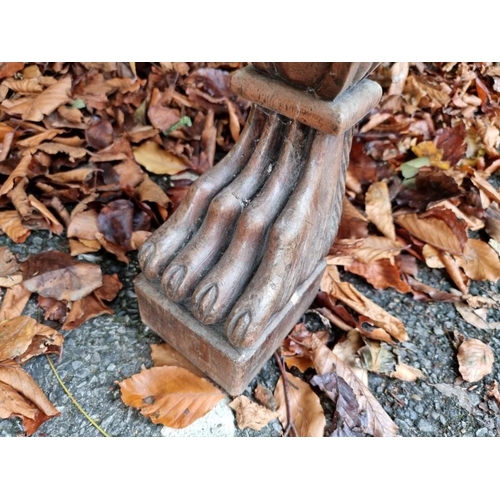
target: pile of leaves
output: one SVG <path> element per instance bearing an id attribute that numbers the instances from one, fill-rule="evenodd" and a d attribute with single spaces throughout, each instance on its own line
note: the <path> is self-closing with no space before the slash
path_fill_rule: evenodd
<path id="1" fill-rule="evenodd" d="M 31 256 L 26 262 L 19 262 L 7 247 L 0 247 L 0 373 L 0 408 L 0 418 L 21 417 L 28 434 L 32 434 L 43 421 L 57 414 L 35 383 L 20 366 L 30 358 L 42 353 L 60 354 L 63 338 L 60 333 L 22 314 L 31 294 L 35 292 L 43 320 L 59 323 L 62 331 L 76 328 L 87 320 L 101 314 L 114 314 L 109 305 L 122 286 L 117 275 L 105 275 L 89 254 L 108 252 L 125 264 L 129 263 L 129 253 L 136 251 L 149 235 L 175 210 L 192 182 L 231 149 L 245 121 L 249 104 L 229 92 L 229 74 L 243 63 L 152 63 L 0 63 L 0 234 L 5 234 L 15 243 L 25 243 L 32 230 L 43 230 L 67 237 L 67 252 L 53 251 Z M 19 385 L 14 380 L 26 381 Z"/>
<path id="2" fill-rule="evenodd" d="M 499 324 L 488 321 L 488 310 L 499 307 L 499 296 L 480 297 L 469 294 L 471 280 L 497 281 L 500 276 L 500 195 L 496 173 L 500 166 L 500 66 L 487 63 L 382 64 L 373 76 L 385 89 L 382 101 L 361 124 L 353 140 L 342 220 L 313 309 L 325 328 L 312 332 L 300 323 L 286 339 L 277 358 L 282 375 L 274 392 L 259 386 L 255 392 L 255 402 L 243 396 L 232 401 L 239 426 L 259 429 L 278 416 L 287 435 L 395 435 L 398 429 L 368 389 L 368 371 L 414 382 L 425 374 L 401 361 L 397 344 L 408 339 L 403 322 L 369 300 L 345 280 L 345 271 L 361 276 L 376 289 L 392 288 L 417 300 L 450 302 L 469 323 L 480 329 L 497 329 Z M 192 182 L 231 149 L 245 121 L 248 104 L 229 92 L 229 74 L 243 63 L 5 63 L 0 66 L 0 230 L 16 243 L 24 243 L 32 230 L 46 230 L 68 237 L 68 253 L 46 252 L 19 263 L 7 249 L 0 247 L 0 285 L 5 291 L 0 311 L 0 400 L 0 417 L 21 416 L 29 434 L 57 412 L 40 395 L 32 397 L 27 386 L 17 387 L 2 372 L 22 371 L 21 365 L 37 353 L 60 353 L 63 335 L 21 314 L 32 292 L 36 292 L 45 320 L 61 322 L 61 331 L 70 329 L 99 314 L 112 313 L 109 304 L 121 287 L 117 276 L 106 276 L 87 255 L 107 251 L 123 263 L 176 208 Z M 123 400 L 164 426 L 184 427 L 208 412 L 224 395 L 186 360 L 166 346 L 152 346 L 154 367 L 120 383 Z M 462 380 L 476 382 L 492 371 L 493 351 L 481 341 L 456 334 L 457 359 Z M 450 286 L 440 290 L 418 279 L 421 266 L 439 269 L 448 276 Z M 325 421 L 324 398 L 334 403 L 334 418 Z M 496 386 L 487 393 L 500 402 Z"/>

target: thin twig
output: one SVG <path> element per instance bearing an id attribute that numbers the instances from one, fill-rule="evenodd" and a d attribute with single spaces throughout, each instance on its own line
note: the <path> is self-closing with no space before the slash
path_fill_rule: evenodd
<path id="1" fill-rule="evenodd" d="M 295 427 L 292 416 L 289 397 L 288 390 L 288 386 L 289 382 L 287 378 L 285 369 L 279 355 L 275 351 L 274 355 L 283 379 L 284 396 L 286 408 L 287 420 L 287 426 L 284 433 L 284 437 L 287 437 L 290 433 L 292 430 L 296 438 L 299 435 Z"/>
<path id="2" fill-rule="evenodd" d="M 106 437 L 110 437 L 93 419 L 89 416 L 77 401 L 67 388 L 62 380 L 59 375 L 53 363 L 48 355 L 46 354 L 46 358 L 57 380 L 65 392 L 72 402 L 83 415 L 102 435 Z"/>

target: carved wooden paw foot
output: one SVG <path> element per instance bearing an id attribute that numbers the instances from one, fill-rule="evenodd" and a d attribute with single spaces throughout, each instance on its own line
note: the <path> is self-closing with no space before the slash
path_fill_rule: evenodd
<path id="1" fill-rule="evenodd" d="M 267 359 L 313 298 L 321 275 L 322 262 L 334 238 L 339 221 L 353 125 L 378 101 L 382 92 L 376 83 L 360 80 L 372 66 L 340 66 L 334 72 L 318 66 L 310 91 L 299 90 L 290 85 L 261 74 L 252 66 L 239 71 L 233 79 L 235 90 L 255 103 L 241 138 L 226 158 L 196 181 L 175 213 L 142 247 L 139 258 L 144 274 L 136 283 L 141 311 L 146 322 L 231 393 L 240 391 Z M 308 68 L 298 67 L 290 80 L 308 86 L 301 73 Z M 318 98 L 314 93 L 329 93 L 330 101 Z M 172 332 L 176 328 L 190 339 L 181 338 Z M 329 74 L 323 80 L 316 73 L 324 69 Z"/>
<path id="2" fill-rule="evenodd" d="M 234 346 L 250 346 L 257 340 L 272 316 L 288 302 L 299 285 L 310 276 L 328 249 L 336 229 L 341 204 L 337 199 L 343 192 L 346 150 L 343 137 L 334 137 L 323 134 L 273 112 L 267 112 L 256 107 L 245 131 L 230 157 L 200 178 L 193 186 L 174 216 L 161 227 L 142 248 L 139 258 L 144 273 L 151 280 L 159 280 L 166 295 L 175 302 L 185 302 L 195 317 L 205 325 L 226 321 L 226 336 Z M 256 134 L 260 134 L 261 138 L 257 143 Z"/>

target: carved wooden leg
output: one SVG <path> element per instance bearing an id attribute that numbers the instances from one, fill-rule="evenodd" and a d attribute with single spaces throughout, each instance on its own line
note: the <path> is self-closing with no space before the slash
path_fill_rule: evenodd
<path id="1" fill-rule="evenodd" d="M 313 299 L 324 267 L 323 260 L 334 238 L 339 221 L 353 125 L 377 103 L 381 95 L 380 86 L 363 78 L 374 68 L 373 63 L 257 63 L 238 72 L 233 78 L 233 89 L 255 103 L 246 127 L 239 141 L 225 159 L 195 182 L 176 213 L 144 245 L 139 256 L 144 275 L 138 278 L 136 284 L 142 320 L 232 394 L 241 392 L 272 353 Z"/>

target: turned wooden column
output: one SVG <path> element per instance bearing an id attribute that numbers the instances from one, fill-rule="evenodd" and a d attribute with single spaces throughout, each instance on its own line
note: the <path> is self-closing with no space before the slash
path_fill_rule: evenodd
<path id="1" fill-rule="evenodd" d="M 233 150 L 218 164 L 196 181 L 175 213 L 142 247 L 139 257 L 143 273 L 135 282 L 143 321 L 231 394 L 241 393 L 313 300 L 324 268 L 324 259 L 334 239 L 340 218 L 353 126 L 377 104 L 382 92 L 379 85 L 365 78 L 375 67 L 376 63 L 255 63 L 233 74 L 232 89 L 254 103 L 247 125 Z"/>

